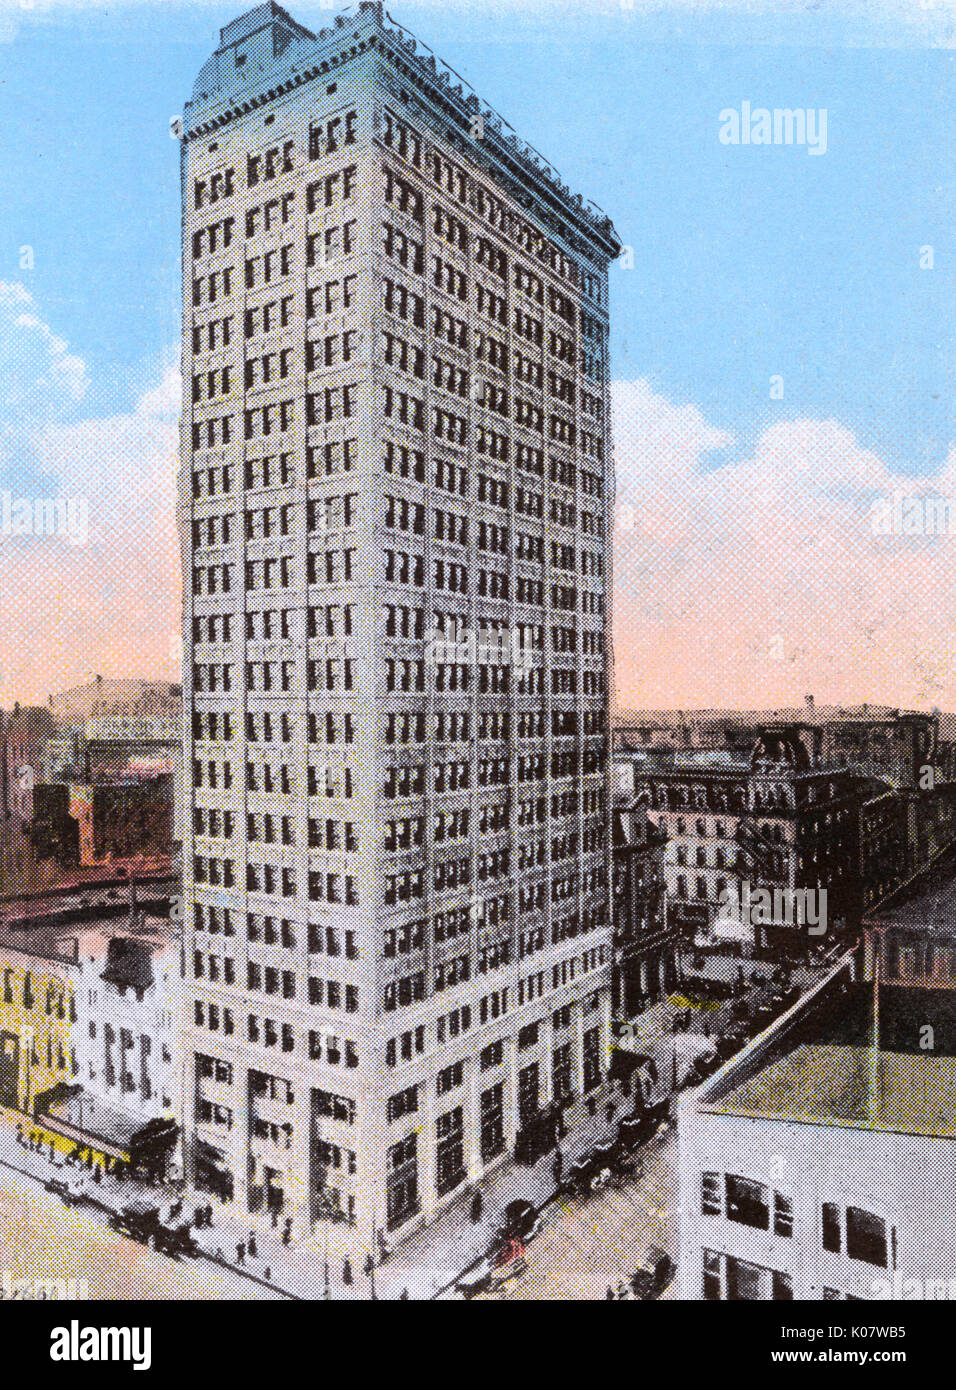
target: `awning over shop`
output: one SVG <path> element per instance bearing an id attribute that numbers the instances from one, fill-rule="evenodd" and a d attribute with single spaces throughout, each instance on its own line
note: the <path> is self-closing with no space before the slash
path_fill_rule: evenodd
<path id="1" fill-rule="evenodd" d="M 738 918 L 727 917 L 716 919 L 713 924 L 713 935 L 715 939 L 726 941 L 737 941 L 745 943 L 752 941 L 752 931 L 749 925 Z"/>
<path id="2" fill-rule="evenodd" d="M 634 1052 L 620 1047 L 615 1047 L 612 1053 L 610 1073 L 612 1080 L 629 1080 L 637 1070 L 643 1070 L 647 1073 L 652 1084 L 656 1084 L 658 1073 L 654 1058 L 646 1054 Z"/>
<path id="3" fill-rule="evenodd" d="M 127 1162 L 131 1162 L 131 1142 L 144 1127 L 140 1119 L 128 1116 L 111 1108 L 77 1086 L 57 1086 L 37 1099 L 35 1111 L 37 1117 L 49 1130 L 71 1140 L 85 1148 L 90 1148 L 104 1156 Z"/>

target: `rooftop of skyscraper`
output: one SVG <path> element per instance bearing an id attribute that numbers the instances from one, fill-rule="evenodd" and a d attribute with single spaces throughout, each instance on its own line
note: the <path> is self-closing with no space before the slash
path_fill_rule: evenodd
<path id="1" fill-rule="evenodd" d="M 553 200 L 605 243 L 609 255 L 617 255 L 621 248 L 607 213 L 572 190 L 546 158 L 520 137 L 508 121 L 481 99 L 464 78 L 391 17 L 379 0 L 361 0 L 355 11 L 337 14 L 331 24 L 314 35 L 273 0 L 268 0 L 225 26 L 220 33 L 220 45 L 200 70 L 185 115 L 185 136 L 206 133 L 284 92 L 332 71 L 377 46 L 398 62 L 404 75 L 416 88 L 416 97 L 430 105 L 451 140 L 459 138 L 447 125 L 456 123 L 466 136 L 478 116 L 482 126 L 481 146 L 484 158 L 493 157 L 505 170 L 516 171 L 529 187 L 538 186 L 546 201 Z M 253 44 L 268 28 L 273 30 L 272 44 Z"/>

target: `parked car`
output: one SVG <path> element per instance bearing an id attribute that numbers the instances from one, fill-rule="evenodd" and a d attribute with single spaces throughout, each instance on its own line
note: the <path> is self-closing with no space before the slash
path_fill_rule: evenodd
<path id="1" fill-rule="evenodd" d="M 620 1121 L 618 1133 L 619 1139 L 628 1149 L 634 1149 L 649 1141 L 659 1128 L 669 1117 L 669 1098 L 666 1098 L 656 1104 L 639 1111 L 630 1117 L 626 1117 Z"/>
<path id="2" fill-rule="evenodd" d="M 503 1213 L 501 1224 L 495 1236 L 494 1249 L 498 1250 L 510 1240 L 516 1240 L 525 1243 L 538 1233 L 542 1223 L 542 1219 L 534 1205 L 527 1200 L 517 1199 L 508 1204 Z"/>
<path id="3" fill-rule="evenodd" d="M 183 1256 L 195 1256 L 199 1254 L 199 1246 L 192 1234 L 190 1222 L 173 1227 L 159 1226 L 154 1235 L 156 1249 L 169 1256 L 176 1258 Z"/>
<path id="4" fill-rule="evenodd" d="M 494 1268 L 493 1260 L 486 1256 L 468 1271 L 459 1277 L 456 1283 L 456 1290 L 465 1300 L 471 1300 L 479 1294 L 491 1290 Z"/>
<path id="5" fill-rule="evenodd" d="M 158 1207 L 142 1201 L 133 1201 L 109 1218 L 109 1226 L 118 1232 L 147 1245 L 155 1239 L 161 1228 L 160 1212 Z"/>
<path id="6" fill-rule="evenodd" d="M 61 1198 L 66 1206 L 75 1206 L 85 1200 L 85 1190 L 82 1182 L 76 1175 L 65 1178 L 57 1178 L 49 1180 L 46 1184 L 47 1189 Z"/>
<path id="7" fill-rule="evenodd" d="M 666 1288 L 673 1278 L 677 1269 L 671 1256 L 657 1246 L 651 1246 L 631 1278 L 631 1288 L 636 1298 L 647 1300 L 656 1299 Z"/>

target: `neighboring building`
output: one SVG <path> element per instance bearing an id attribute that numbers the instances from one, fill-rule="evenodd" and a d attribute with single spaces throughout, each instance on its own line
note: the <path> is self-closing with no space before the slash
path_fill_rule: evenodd
<path id="1" fill-rule="evenodd" d="M 649 712 L 619 715 L 614 724 L 615 751 L 622 753 L 653 749 L 707 749 L 746 753 L 763 726 L 795 724 L 818 727 L 821 732 L 820 756 L 827 765 L 852 767 L 862 775 L 878 778 L 899 789 L 918 787 L 921 769 L 936 762 L 941 728 L 951 717 L 866 704 L 851 707 L 817 706 L 812 696 L 807 696 L 804 708 L 761 711 L 710 710 Z"/>
<path id="2" fill-rule="evenodd" d="M 612 809 L 612 867 L 614 927 L 614 1013 L 617 1018 L 630 1018 L 677 986 L 680 976 L 680 941 L 677 929 L 668 926 L 667 905 L 663 868 L 666 834 L 649 820 L 646 802 L 637 798 L 617 797 Z"/>
<path id="3" fill-rule="evenodd" d="M 91 1146 L 100 1154 L 142 1162 L 161 1156 L 163 1173 L 178 1132 L 182 1101 L 182 960 L 179 922 L 141 912 L 134 902 L 109 904 L 109 889 L 86 891 L 83 896 L 100 902 L 87 904 L 72 893 L 6 906 L 0 933 L 0 968 L 4 971 L 0 1010 L 0 1103 L 40 1117 L 47 1128 Z M 143 899 L 151 905 L 170 899 L 157 898 L 157 884 L 143 889 Z M 122 908 L 124 917 L 109 915 Z"/>
<path id="4" fill-rule="evenodd" d="M 3 979 L 0 1001 L 0 1104 L 32 1116 L 57 1087 L 74 1082 L 78 1067 L 75 1050 L 76 998 L 78 972 L 75 955 L 66 944 L 45 936 L 41 943 L 34 934 L 0 937 L 0 969 Z"/>
<path id="5" fill-rule="evenodd" d="M 108 859 L 167 856 L 182 837 L 175 815 L 173 783 L 182 779 L 182 704 L 180 687 L 148 681 L 98 681 L 49 699 L 49 707 L 0 712 L 0 897 L 56 889 L 79 865 L 90 866 Z"/>
<path id="6" fill-rule="evenodd" d="M 862 909 L 865 913 L 893 893 L 910 876 L 909 827 L 911 803 L 892 790 L 863 799 L 860 809 L 860 876 Z"/>
<path id="7" fill-rule="evenodd" d="M 877 992 L 873 980 L 855 979 L 856 965 L 849 956 L 811 993 L 700 1088 L 682 1099 L 679 1116 L 681 1298 L 687 1299 L 864 1299 L 908 1296 L 931 1297 L 939 1280 L 951 1298 L 956 1264 L 956 1228 L 940 1219 L 940 1195 L 952 1192 L 956 1178 L 956 998 L 953 988 L 956 956 L 949 945 L 946 988 L 939 987 L 942 970 L 926 981 L 886 968 Z M 927 1024 L 933 1029 L 933 1050 L 925 1049 Z"/>
<path id="8" fill-rule="evenodd" d="M 612 227 L 449 70 L 371 2 L 315 36 L 270 2 L 226 25 L 182 118 L 185 401 L 180 514 L 184 553 L 187 739 L 184 858 L 190 1005 L 186 1105 L 192 1181 L 251 1214 L 278 1212 L 307 1234 L 331 1199 L 367 1245 L 375 1227 L 403 1233 L 498 1163 L 542 1105 L 598 1086 L 608 1066 L 611 969 L 607 761 L 610 451 L 607 361 L 607 267 L 620 248 Z"/>
<path id="9" fill-rule="evenodd" d="M 17 706 L 10 712 L 0 711 L 0 896 L 44 885 L 45 879 L 33 850 L 31 835 L 34 790 L 41 778 L 46 742 L 56 731 L 48 710 Z"/>
<path id="10" fill-rule="evenodd" d="M 810 695 L 802 711 L 682 711 L 619 716 L 613 735 L 619 763 L 669 753 L 676 758 L 734 758 L 745 761 L 761 729 L 796 724 L 818 730 L 820 766 L 855 774 L 859 784 L 860 904 L 867 911 L 920 872 L 956 840 L 956 719 L 950 715 L 904 711 L 883 706 L 817 707 Z"/>
<path id="11" fill-rule="evenodd" d="M 803 725 L 763 726 L 746 756 L 727 750 L 632 754 L 636 793 L 646 797 L 652 820 L 666 832 L 667 846 L 664 863 L 669 918 L 683 937 L 700 947 L 730 945 L 759 952 L 799 954 L 858 919 L 859 865 L 859 780 L 852 772 L 827 766 L 821 762 L 819 730 Z M 736 917 L 722 910 L 729 894 L 742 898 L 745 884 L 751 889 L 790 894 L 768 922 Z M 815 936 L 788 911 L 796 892 L 826 890 L 826 931 Z"/>
<path id="12" fill-rule="evenodd" d="M 167 682 L 123 679 L 106 679 L 98 677 L 89 684 L 51 695 L 48 702 L 49 712 L 62 736 L 71 733 L 84 734 L 90 720 L 117 721 L 154 722 L 173 731 L 181 721 L 182 701 L 182 688 Z"/>
<path id="13" fill-rule="evenodd" d="M 81 1024 L 77 1043 L 78 1077 L 86 1091 L 140 1124 L 159 1117 L 180 1122 L 182 1101 L 182 948 L 178 923 L 137 912 L 122 930 L 115 926 L 84 929 L 79 935 L 81 996 L 78 1006 Z"/>

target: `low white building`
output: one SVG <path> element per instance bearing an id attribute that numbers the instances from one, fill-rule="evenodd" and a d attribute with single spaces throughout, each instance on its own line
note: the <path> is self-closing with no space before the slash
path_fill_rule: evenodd
<path id="1" fill-rule="evenodd" d="M 95 925 L 79 933 L 80 981 L 77 992 L 79 1018 L 76 1033 L 79 1070 L 77 1078 L 87 1092 L 140 1121 L 164 1117 L 178 1120 L 181 1114 L 181 1051 L 176 1040 L 182 981 L 180 944 L 167 919 L 137 915 L 131 926 L 130 920 Z"/>
<path id="2" fill-rule="evenodd" d="M 869 948 L 866 958 L 846 955 L 825 980 L 699 1089 L 684 1096 L 679 1113 L 680 1295 L 687 1300 L 844 1299 L 940 1296 L 926 1291 L 956 1284 L 956 1170 L 956 990 L 928 989 L 885 973 L 878 988 L 873 982 Z"/>

